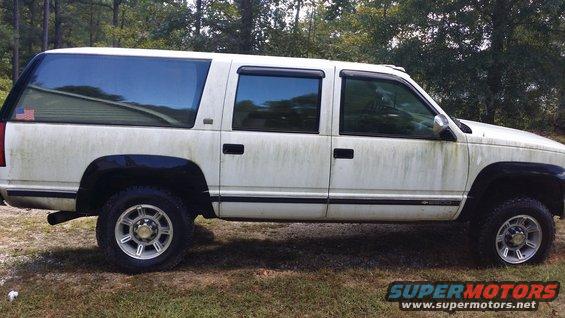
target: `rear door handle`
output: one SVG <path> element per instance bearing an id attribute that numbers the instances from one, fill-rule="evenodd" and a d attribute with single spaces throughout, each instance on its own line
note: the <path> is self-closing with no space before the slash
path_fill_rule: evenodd
<path id="1" fill-rule="evenodd" d="M 333 152 L 333 157 L 336 159 L 353 159 L 354 157 L 354 151 L 353 149 L 335 148 Z"/>
<path id="2" fill-rule="evenodd" d="M 240 144 L 223 144 L 223 153 L 225 154 L 238 155 L 242 155 L 244 152 L 244 145 Z"/>

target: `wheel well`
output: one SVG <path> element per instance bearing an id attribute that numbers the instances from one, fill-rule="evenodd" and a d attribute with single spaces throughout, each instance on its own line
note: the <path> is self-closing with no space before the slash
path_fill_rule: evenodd
<path id="1" fill-rule="evenodd" d="M 167 189 L 180 198 L 196 215 L 200 214 L 206 217 L 216 217 L 212 206 L 205 177 L 201 169 L 193 162 L 181 158 L 147 155 L 117 155 L 100 158 L 91 163 L 83 175 L 77 197 L 77 211 L 92 215 L 98 215 L 105 202 L 115 193 L 132 186 L 153 186 Z"/>
<path id="2" fill-rule="evenodd" d="M 544 177 L 501 177 L 490 184 L 486 189 L 477 206 L 477 216 L 483 214 L 491 206 L 512 198 L 523 196 L 538 200 L 547 207 L 552 214 L 560 216 L 563 210 L 563 199 L 561 193 L 561 184 L 555 179 Z"/>
<path id="3" fill-rule="evenodd" d="M 522 162 L 498 162 L 485 167 L 476 177 L 468 194 L 466 202 L 457 220 L 462 222 L 476 219 L 486 212 L 490 206 L 513 197 L 522 196 L 529 197 L 540 201 L 549 209 L 552 214 L 563 218 L 565 183 L 565 169 L 559 166 L 545 164 Z"/>

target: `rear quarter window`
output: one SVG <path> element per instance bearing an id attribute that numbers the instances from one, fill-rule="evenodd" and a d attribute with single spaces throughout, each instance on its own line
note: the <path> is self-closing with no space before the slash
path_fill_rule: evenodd
<path id="1" fill-rule="evenodd" d="M 11 120 L 24 121 L 128 125 L 181 127 L 188 128 L 193 127 L 211 61 L 160 58 L 92 55 L 48 54 L 34 72 L 11 115 Z"/>

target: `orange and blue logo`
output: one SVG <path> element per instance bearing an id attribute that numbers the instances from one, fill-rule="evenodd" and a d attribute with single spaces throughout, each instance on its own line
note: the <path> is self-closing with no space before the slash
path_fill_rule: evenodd
<path id="1" fill-rule="evenodd" d="M 539 302 L 550 302 L 557 298 L 560 288 L 560 283 L 555 281 L 542 282 L 471 282 L 394 282 L 389 285 L 386 301 L 399 302 L 400 310 L 437 310 L 453 312 L 459 310 L 491 310 L 495 311 L 504 310 L 510 311 L 515 310 L 530 311 L 537 310 Z"/>

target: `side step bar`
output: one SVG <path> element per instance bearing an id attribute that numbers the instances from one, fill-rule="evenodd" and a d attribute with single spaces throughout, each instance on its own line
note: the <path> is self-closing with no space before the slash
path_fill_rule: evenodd
<path id="1" fill-rule="evenodd" d="M 85 216 L 85 215 L 80 213 L 68 211 L 57 211 L 59 212 L 54 212 L 49 214 L 48 213 L 47 220 L 50 225 L 54 225 Z"/>

